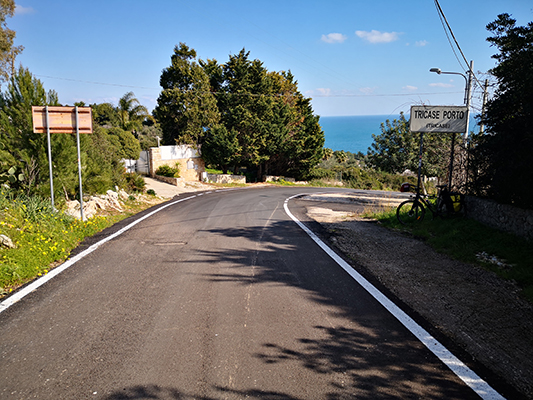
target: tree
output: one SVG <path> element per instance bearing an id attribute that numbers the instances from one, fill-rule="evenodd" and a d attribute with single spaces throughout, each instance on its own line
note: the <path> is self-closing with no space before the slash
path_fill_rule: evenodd
<path id="1" fill-rule="evenodd" d="M 342 163 L 341 164 L 346 162 L 348 158 L 346 152 L 341 150 L 342 151 L 335 151 L 334 150 L 333 155 L 338 163 Z"/>
<path id="2" fill-rule="evenodd" d="M 16 56 L 23 50 L 23 46 L 13 46 L 15 37 L 16 35 L 14 31 L 7 28 L 6 22 L 6 18 L 14 16 L 15 8 L 15 0 L 0 0 L 0 85 L 3 81 L 7 81 L 14 72 L 14 64 Z"/>
<path id="3" fill-rule="evenodd" d="M 20 171 L 24 171 L 25 181 L 23 185 L 27 191 L 34 190 L 47 190 L 44 184 L 48 182 L 48 160 L 46 150 L 47 146 L 46 135 L 33 133 L 31 105 L 42 106 L 48 105 L 52 106 L 59 105 L 57 94 L 53 90 L 46 92 L 41 81 L 35 78 L 27 69 L 20 67 L 11 78 L 10 82 L 6 91 L 0 95 L 0 141 L 2 149 L 0 153 L 1 171 L 14 166 Z M 68 135 L 52 135 L 52 146 L 54 163 L 57 167 L 56 172 L 59 174 L 65 172 L 69 169 L 63 167 L 71 157 L 68 149 L 72 149 L 72 153 L 76 159 L 75 141 Z M 65 177 L 61 180 L 70 182 L 70 178 Z M 76 164 L 74 160 L 73 169 L 75 175 Z"/>
<path id="4" fill-rule="evenodd" d="M 110 140 L 114 142 L 115 146 L 115 150 L 121 159 L 131 159 L 135 160 L 139 158 L 141 149 L 140 143 L 131 132 L 126 131 L 121 128 L 117 127 L 112 127 L 114 128 L 106 129 L 107 133 L 111 136 Z"/>
<path id="5" fill-rule="evenodd" d="M 104 193 L 108 190 L 120 185 L 123 183 L 124 169 L 124 165 L 121 161 L 120 150 L 121 145 L 118 136 L 109 133 L 108 129 L 99 126 L 95 126 L 91 135 L 82 135 L 81 140 L 82 151 L 87 157 L 82 157 L 83 187 L 85 193 Z"/>
<path id="6" fill-rule="evenodd" d="M 286 175 L 302 177 L 321 160 L 324 135 L 310 105 L 310 99 L 306 99 L 299 93 L 294 78 L 290 72 L 269 72 L 260 60 L 251 60 L 248 53 L 243 49 L 236 55 L 231 55 L 227 64 L 219 65 L 214 60 L 200 63 L 209 75 L 212 91 L 216 93 L 217 104 L 221 117 L 220 124 L 210 131 L 207 145 L 202 150 L 202 154 L 217 165 L 231 165 L 235 172 L 240 166 L 256 171 L 259 179 L 263 174 Z M 219 148 L 215 154 L 208 154 L 215 149 L 215 142 Z M 218 162 L 213 162 L 218 157 L 224 157 Z"/>
<path id="7" fill-rule="evenodd" d="M 6 173 L 14 166 L 17 172 L 23 172 L 24 180 L 13 187 L 23 190 L 28 194 L 50 195 L 49 177 L 49 166 L 46 135 L 33 133 L 31 106 L 59 105 L 57 94 L 51 90 L 47 92 L 44 88 L 41 81 L 35 78 L 27 69 L 20 67 L 11 78 L 6 91 L 0 95 L 0 174 Z M 117 134 L 112 134 L 97 125 L 92 135 L 80 135 L 82 172 L 85 193 L 101 193 L 122 183 L 124 167 L 120 161 L 122 155 L 138 158 L 139 143 L 130 132 L 123 131 L 119 128 Z M 76 139 L 75 135 L 63 134 L 52 134 L 51 144 L 53 168 L 54 190 L 56 198 L 66 197 L 77 197 L 79 188 Z"/>
<path id="8" fill-rule="evenodd" d="M 140 130 L 144 120 L 151 117 L 146 107 L 140 104 L 133 92 L 129 92 L 119 99 L 118 106 L 116 110 L 120 127 L 126 131 L 130 131 Z"/>
<path id="9" fill-rule="evenodd" d="M 191 144 L 197 147 L 201 146 L 205 140 L 206 130 L 218 122 L 219 116 L 215 99 L 211 92 L 209 79 L 203 68 L 195 61 L 196 53 L 194 49 L 190 49 L 186 44 L 182 43 L 175 47 L 171 60 L 171 65 L 163 70 L 160 80 L 160 84 L 163 89 L 159 96 L 155 110 L 154 115 L 160 124 L 163 132 L 163 143 L 168 144 Z"/>
<path id="10" fill-rule="evenodd" d="M 406 170 L 417 171 L 418 167 L 420 143 L 420 134 L 411 132 L 409 126 L 409 122 L 401 112 L 399 119 L 395 119 L 391 122 L 388 120 L 380 126 L 382 133 L 378 135 L 372 134 L 374 141 L 368 151 L 368 164 L 384 172 L 393 173 L 402 173 Z M 424 138 L 422 173 L 423 175 L 447 179 L 451 145 L 451 136 L 440 134 L 433 134 L 425 133 Z"/>
<path id="11" fill-rule="evenodd" d="M 100 104 L 95 104 L 91 105 L 93 117 L 94 122 L 99 126 L 108 127 L 119 126 L 120 124 L 116 108 L 110 103 L 102 103 Z"/>
<path id="12" fill-rule="evenodd" d="M 211 129 L 210 129 L 205 142 L 202 147 L 202 155 L 206 163 L 215 166 L 220 169 L 225 173 L 227 172 L 230 166 L 235 166 L 238 161 L 241 157 L 242 148 L 239 143 L 238 134 L 235 130 L 228 131 L 224 125 L 218 124 Z"/>
<path id="13" fill-rule="evenodd" d="M 264 174 L 291 174 L 298 177 L 302 176 L 321 160 L 324 135 L 310 105 L 310 99 L 305 99 L 299 92 L 291 72 L 269 72 L 260 60 L 251 60 L 244 48 L 236 55 L 230 55 L 228 63 L 220 64 L 215 60 L 196 61 L 196 52 L 181 42 L 175 49 L 171 66 L 163 71 L 161 78 L 162 90 L 154 114 L 161 126 L 165 143 L 189 143 L 201 148 L 202 156 L 210 163 L 224 169 L 230 168 L 236 171 L 242 167 L 257 171 L 259 178 Z"/>
<path id="14" fill-rule="evenodd" d="M 223 76 L 222 92 L 217 95 L 218 105 L 221 116 L 221 124 L 225 126 L 227 132 L 232 132 L 236 134 L 240 149 L 239 158 L 233 157 L 235 171 L 239 166 L 257 168 L 269 159 L 279 146 L 283 135 L 283 126 L 278 123 L 281 116 L 279 111 L 275 109 L 277 105 L 274 97 L 273 82 L 269 79 L 268 72 L 260 60 L 249 60 L 249 53 L 243 49 L 238 55 L 231 56 L 228 62 L 222 66 Z"/>
<path id="15" fill-rule="evenodd" d="M 368 160 L 370 165 L 382 171 L 390 173 L 402 173 L 407 169 L 416 170 L 417 160 L 417 138 L 418 134 L 411 133 L 409 127 L 409 122 L 402 112 L 399 119 L 394 119 L 392 122 L 388 120 L 380 125 L 381 134 L 377 135 L 373 134 L 372 137 L 374 141 L 368 151 Z"/>
<path id="16" fill-rule="evenodd" d="M 158 124 L 143 124 L 142 129 L 137 132 L 137 137 L 141 146 L 141 150 L 147 150 L 152 147 L 156 147 L 158 144 L 158 136 L 160 139 L 163 135 L 161 129 Z"/>
<path id="17" fill-rule="evenodd" d="M 531 150 L 533 146 L 533 128 L 531 124 L 533 117 L 533 22 L 529 22 L 527 26 L 516 26 L 516 21 L 507 14 L 500 14 L 496 20 L 488 24 L 487 29 L 494 35 L 486 39 L 500 51 L 492 57 L 499 63 L 490 72 L 497 78 L 497 88 L 493 98 L 489 100 L 482 121 L 486 127 L 486 134 L 475 138 L 472 152 L 473 158 L 471 171 L 474 177 L 473 186 L 476 194 L 491 197 L 498 201 L 528 208 L 533 208 L 533 177 L 531 173 Z"/>

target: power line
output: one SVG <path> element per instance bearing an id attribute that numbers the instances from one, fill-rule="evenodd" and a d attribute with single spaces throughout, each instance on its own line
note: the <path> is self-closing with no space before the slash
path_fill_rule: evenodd
<path id="1" fill-rule="evenodd" d="M 417 92 L 409 93 L 384 94 L 364 94 L 360 95 L 356 94 L 334 95 L 313 95 L 309 97 L 394 97 L 409 96 L 432 95 L 456 94 L 462 93 L 464 91 L 458 92 L 444 92 L 422 93 L 415 93 Z"/>
<path id="2" fill-rule="evenodd" d="M 138 86 L 130 85 L 116 84 L 100 82 L 92 81 L 87 81 L 69 78 L 65 78 L 49 76 L 45 75 L 37 75 L 37 74 L 34 76 L 38 77 L 52 79 L 69 81 L 73 82 L 77 82 L 90 84 L 94 84 L 107 86 L 124 87 L 128 88 L 149 89 L 154 89 L 159 90 L 159 88 L 147 87 Z"/>
<path id="3" fill-rule="evenodd" d="M 318 95 L 314 95 L 308 96 L 313 98 L 320 97 L 320 98 L 327 97 L 395 97 L 419 95 L 434 95 L 457 94 L 462 92 L 429 92 L 427 93 L 404 93 L 382 94 L 340 94 Z M 147 87 L 131 85 L 118 84 L 114 84 L 101 82 L 80 80 L 76 79 L 57 77 L 45 75 L 36 75 L 34 75 L 37 77 L 69 81 L 91 84 L 131 88 L 150 89 L 155 89 L 159 90 L 160 88 Z M 263 96 L 278 97 L 282 97 L 284 94 L 267 94 L 245 93 L 208 92 L 203 92 L 192 90 L 187 90 L 182 93 L 190 93 L 205 94 L 209 93 L 217 95 L 247 96 L 254 96 L 258 97 Z"/>
<path id="4" fill-rule="evenodd" d="M 448 35 L 448 31 L 449 31 L 454 41 L 456 46 L 460 53 L 464 61 L 467 66 L 467 70 L 471 72 L 472 75 L 476 82 L 481 86 L 481 84 L 475 75 L 474 71 L 470 71 L 469 63 L 460 46 L 442 9 L 440 5 L 438 0 L 434 0 L 435 5 L 442 23 L 444 19 L 443 27 L 446 35 L 454 53 L 460 64 L 462 66 Z M 446 31 L 446 26 L 449 29 Z M 464 72 L 464 67 L 463 70 Z"/>

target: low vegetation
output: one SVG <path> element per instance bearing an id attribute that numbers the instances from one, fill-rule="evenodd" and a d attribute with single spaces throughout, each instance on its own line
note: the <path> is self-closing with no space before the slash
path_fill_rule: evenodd
<path id="1" fill-rule="evenodd" d="M 10 248 L 4 245 L 0 247 L 0 297 L 4 296 L 21 285 L 37 277 L 47 273 L 50 269 L 64 261 L 68 258 L 71 251 L 84 239 L 152 205 L 144 204 L 131 199 L 124 204 L 125 211 L 121 213 L 109 213 L 91 218 L 86 221 L 82 221 L 52 209 L 49 199 L 44 199 L 38 196 L 14 196 L 14 192 L 4 188 L 0 192 L 0 233 L 11 240 L 14 247 Z"/>
<path id="2" fill-rule="evenodd" d="M 370 215 L 378 220 L 383 226 L 408 233 L 424 241 L 438 251 L 458 260 L 480 266 L 493 272 L 501 277 L 515 282 L 522 289 L 521 294 L 531 302 L 533 302 L 533 271 L 532 267 L 533 251 L 531 243 L 514 235 L 495 230 L 473 220 L 464 218 L 438 218 L 434 219 L 426 218 L 420 223 L 409 226 L 401 225 L 396 218 L 396 209 L 387 212 Z"/>
<path id="3" fill-rule="evenodd" d="M 342 151 L 326 151 L 324 160 L 313 169 L 312 169 L 307 177 L 311 186 L 340 186 L 357 189 L 380 190 L 398 190 L 402 183 L 407 182 L 416 183 L 416 178 L 413 176 L 406 176 L 395 173 L 386 172 L 374 169 L 368 166 L 368 161 L 367 157 L 361 153 L 354 153 Z"/>
<path id="4" fill-rule="evenodd" d="M 176 178 L 180 177 L 180 167 L 179 163 L 176 163 L 174 168 L 168 165 L 162 165 L 156 169 L 156 175 L 167 177 L 176 177 Z"/>

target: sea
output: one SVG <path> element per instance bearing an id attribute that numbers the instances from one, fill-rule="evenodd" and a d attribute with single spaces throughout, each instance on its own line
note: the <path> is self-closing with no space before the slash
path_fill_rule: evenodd
<path id="1" fill-rule="evenodd" d="M 367 115 L 365 116 L 329 116 L 327 117 L 321 116 L 319 122 L 325 134 L 325 143 L 324 147 L 332 149 L 333 151 L 342 150 L 354 153 L 360 152 L 366 154 L 373 141 L 372 134 L 378 135 L 382 133 L 380 128 L 381 124 L 388 120 L 392 123 L 393 119 L 399 119 L 401 115 Z M 479 132 L 479 126 L 476 126 L 476 119 L 472 116 L 469 123 L 469 131 Z M 408 114 L 405 118 L 409 118 Z"/>
<path id="2" fill-rule="evenodd" d="M 320 117 L 319 122 L 325 134 L 325 143 L 324 147 L 332 149 L 333 151 L 342 150 L 354 153 L 362 152 L 365 155 L 373 142 L 372 134 L 378 135 L 382 133 L 380 127 L 388 118 L 391 122 L 395 119 L 399 119 L 401 115 L 367 115 L 365 116 L 336 116 Z"/>

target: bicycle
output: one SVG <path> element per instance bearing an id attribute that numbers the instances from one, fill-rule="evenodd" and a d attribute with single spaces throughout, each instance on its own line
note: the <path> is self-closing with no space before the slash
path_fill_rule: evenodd
<path id="1" fill-rule="evenodd" d="M 446 185 L 437 185 L 438 192 L 437 196 L 422 194 L 419 186 L 415 186 L 408 183 L 404 183 L 399 191 L 406 192 L 414 190 L 416 195 L 410 199 L 403 202 L 397 207 L 396 214 L 398 221 L 405 225 L 415 222 L 419 222 L 423 220 L 427 209 L 431 210 L 433 218 L 437 216 L 445 217 L 458 212 L 462 211 L 462 195 L 451 193 Z"/>

